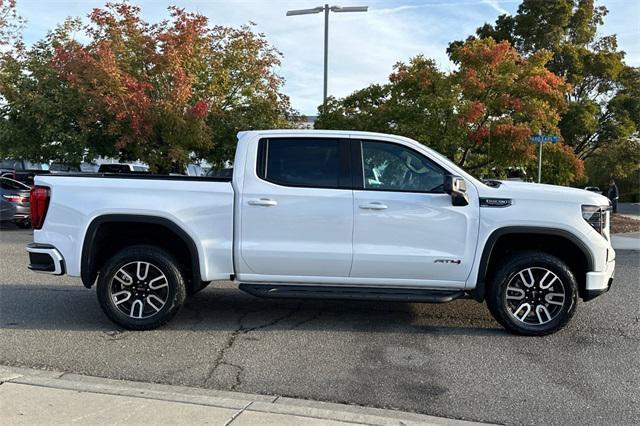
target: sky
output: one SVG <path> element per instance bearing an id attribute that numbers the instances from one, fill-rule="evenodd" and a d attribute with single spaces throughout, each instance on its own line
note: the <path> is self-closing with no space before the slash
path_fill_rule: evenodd
<path id="1" fill-rule="evenodd" d="M 372 83 L 385 83 L 395 63 L 408 60 L 419 53 L 433 59 L 442 70 L 449 71 L 455 67 L 447 58 L 446 49 L 450 41 L 464 39 L 485 22 L 494 22 L 497 16 L 504 13 L 515 14 L 520 0 L 336 0 L 330 5 L 351 6 L 370 6 L 367 13 L 332 13 L 329 18 L 329 56 L 328 89 L 329 95 L 343 97 Z M 174 5 L 206 15 L 212 24 L 239 26 L 250 21 L 256 24 L 256 31 L 264 33 L 271 44 L 283 53 L 282 63 L 277 72 L 285 78 L 283 92 L 289 96 L 293 107 L 304 115 L 316 115 L 318 105 L 322 103 L 323 79 L 323 14 L 286 17 L 286 10 L 312 8 L 323 4 L 321 0 L 137 0 L 130 1 L 140 7 L 143 18 L 153 23 L 168 17 L 167 6 Z M 47 32 L 68 17 L 85 17 L 95 7 L 103 6 L 106 0 L 18 0 L 18 13 L 28 20 L 23 35 L 26 43 L 30 44 L 44 37 Z M 609 14 L 599 31 L 600 35 L 617 34 L 620 49 L 626 52 L 626 64 L 640 67 L 640 0 L 607 0 L 597 2 L 609 8 Z"/>

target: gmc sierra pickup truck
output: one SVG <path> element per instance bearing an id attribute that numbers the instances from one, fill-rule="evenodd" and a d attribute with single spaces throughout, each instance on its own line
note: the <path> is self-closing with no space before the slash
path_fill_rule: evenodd
<path id="1" fill-rule="evenodd" d="M 236 280 L 240 289 L 258 297 L 285 298 L 318 298 L 437 303 L 466 297 L 486 302 L 491 313 L 507 330 L 524 335 L 542 335 L 557 331 L 573 317 L 579 297 L 587 302 L 610 289 L 616 260 L 609 236 L 609 202 L 605 197 L 586 190 L 519 182 L 481 182 L 444 157 L 413 140 L 397 136 L 353 131 L 270 130 L 239 132 L 232 178 L 108 174 L 38 175 L 30 197 L 35 241 L 27 246 L 31 270 L 60 275 L 80 276 L 86 288 L 96 284 L 98 301 L 108 317 L 127 329 L 153 329 L 175 316 L 187 298 L 214 280 Z"/>

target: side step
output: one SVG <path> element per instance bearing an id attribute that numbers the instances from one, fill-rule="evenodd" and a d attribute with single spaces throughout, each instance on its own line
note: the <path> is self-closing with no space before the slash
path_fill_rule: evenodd
<path id="1" fill-rule="evenodd" d="M 254 284 L 240 284 L 239 289 L 257 297 L 268 298 L 328 299 L 370 301 L 380 301 L 426 303 L 443 303 L 467 296 L 464 291 L 421 289 L 384 288 L 317 285 Z"/>

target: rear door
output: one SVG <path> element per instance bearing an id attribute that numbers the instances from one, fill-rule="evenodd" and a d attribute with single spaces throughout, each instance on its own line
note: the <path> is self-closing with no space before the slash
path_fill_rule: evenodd
<path id="1" fill-rule="evenodd" d="M 444 192 L 444 181 L 447 171 L 421 153 L 408 146 L 393 142 L 370 140 L 354 140 L 354 237 L 354 256 L 351 277 L 358 279 L 377 279 L 388 284 L 415 284 L 437 287 L 462 288 L 472 266 L 478 230 L 479 210 L 475 195 L 470 194 L 471 203 L 466 206 L 452 206 L 450 195 Z M 473 186 L 467 183 L 469 190 L 474 191 Z"/>
<path id="2" fill-rule="evenodd" d="M 319 277 L 318 282 L 326 281 L 333 277 L 349 277 L 352 259 L 353 206 L 353 192 L 351 188 L 350 159 L 350 145 L 348 139 L 321 137 L 273 137 L 259 140 L 257 147 L 249 147 L 250 151 L 257 148 L 257 156 L 248 155 L 240 206 L 241 210 L 240 236 L 241 256 L 240 279 L 246 281 L 266 281 L 295 282 L 298 277 Z"/>

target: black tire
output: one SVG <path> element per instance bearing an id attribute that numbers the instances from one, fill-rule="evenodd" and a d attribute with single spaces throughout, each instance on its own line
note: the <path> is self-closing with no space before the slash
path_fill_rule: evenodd
<path id="1" fill-rule="evenodd" d="M 28 221 L 24 221 L 22 222 L 16 222 L 16 224 L 19 228 L 23 229 L 27 229 L 31 228 L 31 223 Z"/>
<path id="2" fill-rule="evenodd" d="M 488 308 L 495 319 L 506 329 L 516 334 L 532 336 L 540 336 L 553 333 L 564 327 L 574 315 L 577 303 L 578 292 L 576 280 L 572 272 L 564 262 L 555 256 L 543 252 L 531 251 L 522 251 L 511 254 L 491 277 L 486 296 Z M 551 283 L 547 289 L 543 287 Z"/>
<path id="3" fill-rule="evenodd" d="M 123 249 L 108 260 L 100 272 L 97 284 L 97 295 L 101 308 L 110 319 L 117 324 L 127 329 L 136 330 L 147 330 L 156 328 L 165 324 L 179 312 L 186 298 L 186 285 L 177 261 L 169 254 L 154 246 L 138 245 Z M 131 275 L 127 277 L 123 275 L 116 277 L 117 273 L 126 274 L 129 268 L 138 268 L 147 264 L 152 265 L 147 267 L 144 278 L 140 280 L 140 268 L 135 279 Z M 121 278 L 131 279 L 131 284 L 125 284 Z M 120 293 L 124 293 L 122 300 L 118 301 L 116 296 Z M 150 302 L 149 297 L 156 296 L 155 302 Z M 155 275 L 155 279 L 151 279 L 149 274 Z M 130 315 L 124 312 L 130 309 Z M 164 301 L 160 308 L 157 306 Z M 155 280 L 159 284 L 153 284 Z M 154 289 L 154 285 L 160 288 Z"/>

